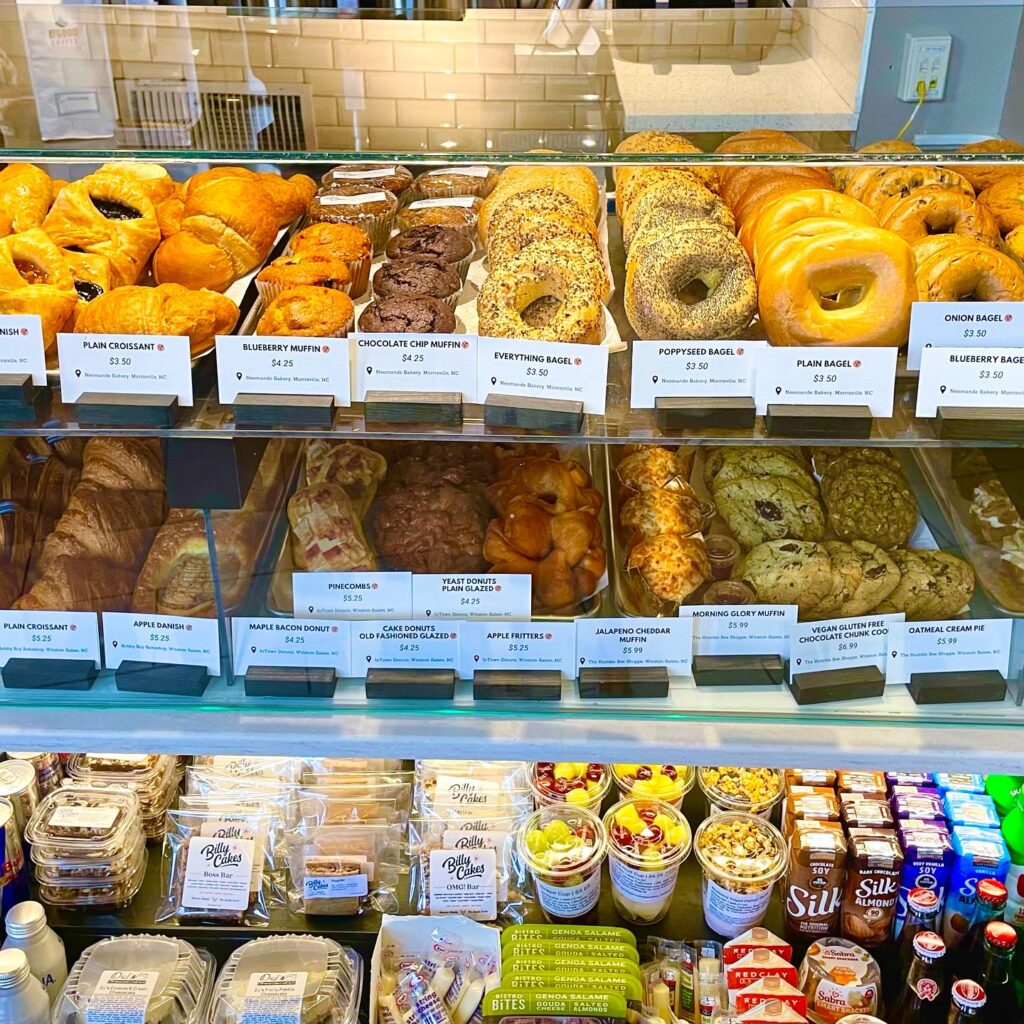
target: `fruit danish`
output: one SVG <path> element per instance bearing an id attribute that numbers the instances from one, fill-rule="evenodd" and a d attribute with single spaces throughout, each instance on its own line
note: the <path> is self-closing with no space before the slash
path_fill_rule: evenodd
<path id="1" fill-rule="evenodd" d="M 53 198 L 52 181 L 46 172 L 32 164 L 10 164 L 0 172 L 0 218 L 9 225 L 7 231 L 22 232 L 41 226 Z"/>

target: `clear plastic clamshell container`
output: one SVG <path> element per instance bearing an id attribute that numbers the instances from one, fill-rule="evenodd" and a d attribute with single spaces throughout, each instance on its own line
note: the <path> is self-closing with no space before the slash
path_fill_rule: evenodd
<path id="1" fill-rule="evenodd" d="M 38 880 L 38 897 L 44 904 L 70 908 L 100 906 L 125 906 L 137 895 L 143 884 L 148 857 L 144 849 L 137 867 L 127 876 L 116 878 L 83 878 L 64 876 L 60 882 L 50 883 Z"/>
<path id="2" fill-rule="evenodd" d="M 67 785 L 48 794 L 36 809 L 26 829 L 26 839 L 42 858 L 51 860 L 63 857 L 109 859 L 135 844 L 141 824 L 140 804 L 137 794 L 129 789 L 99 789 L 77 785 Z"/>
<path id="3" fill-rule="evenodd" d="M 200 1024 L 204 1019 L 212 990 L 216 965 L 211 954 L 179 939 L 144 934 L 106 938 L 86 949 L 72 969 L 54 1010 L 53 1024 L 87 1024 L 87 1008 L 100 1009 L 108 999 L 112 1009 L 118 1005 L 117 999 L 133 998 L 127 993 L 140 990 L 148 995 L 143 1018 L 146 1024 Z"/>
<path id="4" fill-rule="evenodd" d="M 33 850 L 34 873 L 37 880 L 44 883 L 60 884 L 72 879 L 105 880 L 124 878 L 133 875 L 145 851 L 145 837 L 140 832 L 129 847 L 107 859 L 91 858 L 85 860 L 63 857 L 47 857 L 37 850 Z"/>
<path id="5" fill-rule="evenodd" d="M 238 1024 L 270 1011 L 275 1001 L 279 1005 L 293 998 L 297 1003 L 302 1024 L 357 1024 L 363 969 L 360 954 L 327 938 L 312 936 L 287 935 L 258 938 L 239 948 L 230 956 L 218 978 L 207 1018 L 207 1024 Z"/>

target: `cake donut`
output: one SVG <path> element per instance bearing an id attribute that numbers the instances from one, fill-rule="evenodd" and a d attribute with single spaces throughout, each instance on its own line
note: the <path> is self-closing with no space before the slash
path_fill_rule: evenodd
<path id="1" fill-rule="evenodd" d="M 917 296 L 920 301 L 1024 301 L 1024 272 L 1011 257 L 989 246 L 973 241 L 947 247 L 934 253 L 918 265 L 916 276 Z"/>
<path id="2" fill-rule="evenodd" d="M 756 288 L 748 257 L 733 234 L 720 225 L 701 222 L 682 222 L 673 227 L 651 232 L 635 242 L 628 259 L 624 299 L 627 317 L 640 339 L 712 339 L 738 336 L 749 324 L 756 310 Z"/>
<path id="3" fill-rule="evenodd" d="M 898 234 L 912 244 L 930 236 L 945 234 L 955 234 L 974 238 L 988 245 L 996 245 L 999 240 L 999 230 L 995 219 L 985 206 L 973 198 L 962 193 L 949 190 L 937 185 L 929 185 L 915 190 L 907 196 L 895 196 L 883 203 L 877 214 L 881 226 Z"/>
<path id="4" fill-rule="evenodd" d="M 775 345 L 816 345 L 899 346 L 906 341 L 914 292 L 914 261 L 911 247 L 899 236 L 879 228 L 849 225 L 805 239 L 801 245 L 788 247 L 778 246 L 762 261 L 758 275 L 760 317 L 770 340 Z"/>

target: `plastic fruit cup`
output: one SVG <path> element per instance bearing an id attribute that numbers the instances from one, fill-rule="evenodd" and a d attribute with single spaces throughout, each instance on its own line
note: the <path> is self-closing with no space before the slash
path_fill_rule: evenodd
<path id="1" fill-rule="evenodd" d="M 566 803 L 558 803 L 542 807 L 525 819 L 516 833 L 516 843 L 519 856 L 534 878 L 539 903 L 547 920 L 553 923 L 581 923 L 595 915 L 600 894 L 602 865 L 607 851 L 607 838 L 602 820 L 585 808 Z"/>
<path id="2" fill-rule="evenodd" d="M 623 764 L 612 764 L 612 771 L 621 800 L 628 797 L 640 797 L 661 800 L 677 808 L 681 807 L 684 796 L 692 788 L 694 781 L 694 767 L 689 765 Z"/>
<path id="3" fill-rule="evenodd" d="M 783 797 L 783 774 L 779 769 L 761 768 L 719 767 L 700 766 L 697 770 L 697 782 L 707 799 L 708 816 L 732 811 L 756 814 L 766 819 L 770 818 L 773 806 Z"/>
<path id="4" fill-rule="evenodd" d="M 696 857 L 702 868 L 702 898 L 705 921 L 714 932 L 729 939 L 762 923 L 769 904 L 774 884 L 784 873 L 787 862 L 785 840 L 775 827 L 757 815 L 735 812 L 725 812 L 706 819 L 698 828 L 693 843 Z"/>
<path id="5" fill-rule="evenodd" d="M 691 831 L 687 820 L 677 808 L 661 800 L 638 798 L 628 798 L 617 803 L 605 813 L 604 822 L 608 836 L 609 866 L 613 898 L 617 912 L 624 920 L 637 925 L 649 925 L 658 922 L 667 914 L 672 902 L 680 866 L 691 851 Z"/>
<path id="6" fill-rule="evenodd" d="M 597 811 L 611 786 L 611 773 L 606 765 L 597 763 L 547 762 L 533 762 L 531 766 L 530 779 L 534 794 L 536 808 L 563 802 Z"/>

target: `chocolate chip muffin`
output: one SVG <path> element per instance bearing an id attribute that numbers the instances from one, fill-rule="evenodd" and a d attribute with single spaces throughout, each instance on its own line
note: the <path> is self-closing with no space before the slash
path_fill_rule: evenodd
<path id="1" fill-rule="evenodd" d="M 454 333 L 456 329 L 456 319 L 451 307 L 439 299 L 428 296 L 378 298 L 368 304 L 359 317 L 358 328 L 362 333 Z"/>
<path id="2" fill-rule="evenodd" d="M 454 309 L 463 285 L 457 272 L 440 260 L 428 257 L 408 257 L 385 264 L 377 270 L 372 279 L 374 296 L 380 298 L 403 297 L 428 295 L 448 303 Z"/>
<path id="3" fill-rule="evenodd" d="M 423 225 L 400 233 L 389 240 L 385 250 L 388 259 L 393 261 L 405 258 L 426 257 L 439 260 L 457 271 L 464 282 L 474 251 L 474 245 L 465 235 L 453 229 L 439 225 Z"/>

